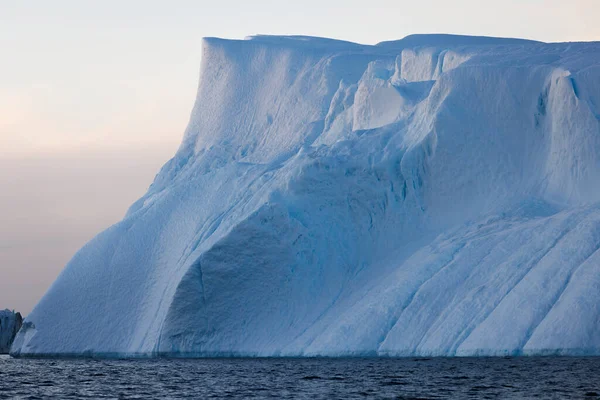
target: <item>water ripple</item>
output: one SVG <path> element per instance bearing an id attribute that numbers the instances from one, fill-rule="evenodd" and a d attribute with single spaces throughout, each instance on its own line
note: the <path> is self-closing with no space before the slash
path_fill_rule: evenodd
<path id="1" fill-rule="evenodd" d="M 396 398 L 400 399 L 433 398 L 600 398 L 600 358 L 479 358 L 383 359 L 215 359 L 190 360 L 174 359 L 138 360 L 72 360 L 14 359 L 0 355 L 0 399 L 43 399 L 52 398 L 75 399 L 87 398 L 92 399 L 117 398 L 121 399 L 226 398 L 328 399 L 333 398 Z"/>

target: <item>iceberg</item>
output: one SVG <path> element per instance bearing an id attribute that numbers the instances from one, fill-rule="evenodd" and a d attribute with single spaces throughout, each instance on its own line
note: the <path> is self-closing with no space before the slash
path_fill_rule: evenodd
<path id="1" fill-rule="evenodd" d="M 4 310 L 0 310 L 0 354 L 8 354 L 15 337 L 17 333 L 21 327 L 22 323 L 22 317 L 20 313 L 6 309 Z"/>
<path id="2" fill-rule="evenodd" d="M 242 40 L 204 39 L 198 95 L 180 149 L 160 171 L 146 194 L 133 204 L 122 221 L 102 232 L 77 252 L 26 320 L 12 347 L 12 356 L 126 356 L 130 357 L 279 356 L 474 356 L 569 354 L 600 354 L 600 43 L 543 43 L 525 40 L 445 35 L 417 35 L 372 46 L 305 36 L 257 36 Z"/>

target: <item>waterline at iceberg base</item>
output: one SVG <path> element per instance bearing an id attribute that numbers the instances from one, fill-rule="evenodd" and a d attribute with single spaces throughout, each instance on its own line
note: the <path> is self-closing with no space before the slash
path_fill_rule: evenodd
<path id="1" fill-rule="evenodd" d="M 179 151 L 161 170 L 145 196 L 132 205 L 124 220 L 104 231 L 79 250 L 25 322 L 12 347 L 13 356 L 359 356 L 600 355 L 600 97 L 600 42 L 549 44 L 522 40 L 440 35 L 419 35 L 371 46 L 318 38 L 257 36 L 244 40 L 204 39 L 198 96 Z"/>

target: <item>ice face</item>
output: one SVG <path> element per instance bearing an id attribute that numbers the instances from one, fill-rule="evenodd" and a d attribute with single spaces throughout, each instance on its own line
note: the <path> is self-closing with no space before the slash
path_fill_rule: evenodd
<path id="1" fill-rule="evenodd" d="M 394 355 L 600 354 L 600 207 L 600 43 L 547 44 L 520 40 L 436 35 L 420 35 L 371 47 L 319 38 L 261 36 L 240 41 L 205 38 L 197 99 L 180 150 L 161 170 L 146 195 L 133 205 L 124 220 L 98 235 L 75 255 L 29 317 L 13 346 L 13 355 L 117 355 L 121 356 L 296 355 Z"/>

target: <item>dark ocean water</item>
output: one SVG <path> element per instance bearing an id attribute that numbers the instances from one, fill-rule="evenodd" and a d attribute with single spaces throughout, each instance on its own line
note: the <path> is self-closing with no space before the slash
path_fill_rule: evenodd
<path id="1" fill-rule="evenodd" d="M 145 360 L 84 360 L 14 359 L 0 355 L 0 398 L 38 399 L 43 398 L 111 398 L 134 399 L 209 398 L 307 398 L 311 399 L 340 398 L 458 398 L 593 398 L 600 396 L 600 358 L 444 358 L 422 359 L 213 359 L 191 360 L 169 359 Z"/>

